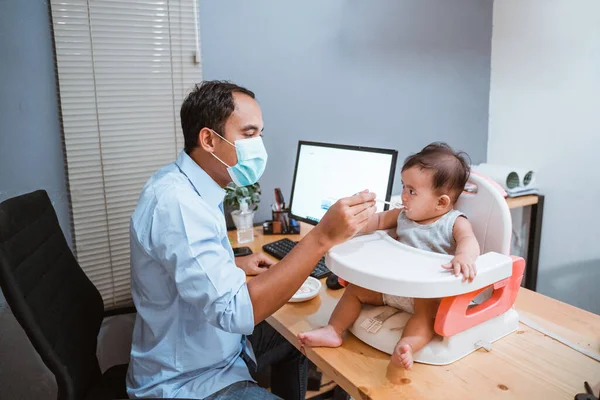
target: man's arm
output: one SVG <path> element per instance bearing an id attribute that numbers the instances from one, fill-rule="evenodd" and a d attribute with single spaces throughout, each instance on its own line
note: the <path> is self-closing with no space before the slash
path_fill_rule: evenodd
<path id="1" fill-rule="evenodd" d="M 172 280 L 181 299 L 190 304 L 212 325 L 228 332 L 246 334 L 251 334 L 254 328 L 254 319 L 244 271 L 237 267 L 228 250 L 223 244 L 222 240 L 226 227 L 220 225 L 212 210 L 194 194 L 188 194 L 173 190 L 163 195 L 153 213 L 147 250 L 163 267 Z"/>
<path id="2" fill-rule="evenodd" d="M 235 258 L 235 263 L 237 267 L 244 271 L 247 276 L 252 276 L 261 274 L 267 271 L 269 267 L 275 263 L 268 257 L 262 253 L 255 253 L 247 256 L 239 257 Z"/>
<path id="3" fill-rule="evenodd" d="M 375 211 L 374 194 L 364 193 L 338 201 L 326 214 L 318 225 L 280 262 L 247 283 L 244 272 L 237 267 L 220 240 L 216 224 L 205 205 L 189 199 L 180 199 L 174 191 L 166 195 L 154 212 L 150 238 L 153 253 L 165 268 L 174 281 L 179 294 L 183 300 L 198 307 L 210 324 L 228 332 L 250 334 L 256 324 L 265 319 L 288 301 L 311 273 L 318 261 L 331 247 L 350 238 L 360 230 Z"/>
<path id="4" fill-rule="evenodd" d="M 257 324 L 269 316 L 285 304 L 295 293 L 310 274 L 317 263 L 330 248 L 349 239 L 362 229 L 373 215 L 375 211 L 374 193 L 362 193 L 350 198 L 341 199 L 330 208 L 320 222 L 304 239 L 300 241 L 286 257 L 267 271 L 251 280 L 247 284 L 252 302 L 254 315 L 254 323 Z"/>

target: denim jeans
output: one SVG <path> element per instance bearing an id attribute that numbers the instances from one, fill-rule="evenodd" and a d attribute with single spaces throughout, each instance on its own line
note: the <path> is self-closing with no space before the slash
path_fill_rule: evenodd
<path id="1" fill-rule="evenodd" d="M 306 392 L 308 363 L 305 357 L 273 328 L 267 322 L 261 322 L 256 326 L 252 335 L 248 337 L 257 359 L 257 366 L 249 359 L 245 360 L 252 375 L 256 374 L 256 370 L 271 365 L 271 393 L 252 382 L 247 381 L 237 382 L 206 398 L 206 400 L 217 400 L 242 399 L 246 400 L 265 399 L 304 400 Z"/>
<path id="2" fill-rule="evenodd" d="M 252 382 L 248 381 L 240 381 L 226 387 L 203 400 L 263 400 L 282 399 L 276 396 Z"/>

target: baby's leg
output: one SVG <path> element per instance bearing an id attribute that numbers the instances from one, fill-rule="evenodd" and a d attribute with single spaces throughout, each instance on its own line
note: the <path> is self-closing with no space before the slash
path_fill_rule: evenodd
<path id="1" fill-rule="evenodd" d="M 383 305 L 383 298 L 381 293 L 376 292 L 357 286 L 350 284 L 345 290 L 344 294 L 335 308 L 327 326 L 308 332 L 298 334 L 298 338 L 302 346 L 306 346 L 313 347 L 317 346 L 332 347 L 337 347 L 342 344 L 342 340 L 341 336 L 345 330 L 349 328 L 360 314 L 362 304 Z"/>
<path id="2" fill-rule="evenodd" d="M 358 317 L 362 308 L 362 304 L 366 304 L 378 306 L 383 305 L 383 294 L 351 284 L 345 289 L 345 292 L 332 314 L 329 323 L 340 335 L 353 324 Z"/>
<path id="3" fill-rule="evenodd" d="M 398 366 L 402 366 L 407 369 L 411 369 L 413 362 L 413 354 L 423 348 L 434 337 L 434 326 L 435 318 L 439 304 L 439 299 L 414 299 L 414 314 L 411 316 L 403 330 L 402 338 L 397 344 L 392 357 L 392 363 Z"/>

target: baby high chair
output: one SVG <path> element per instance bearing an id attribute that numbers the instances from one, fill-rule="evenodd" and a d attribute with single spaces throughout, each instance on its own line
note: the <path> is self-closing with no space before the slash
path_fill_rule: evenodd
<path id="1" fill-rule="evenodd" d="M 462 193 L 455 207 L 468 217 L 480 246 L 482 255 L 476 261 L 477 275 L 471 283 L 465 282 L 440 266 L 452 260 L 452 256 L 434 253 L 410 247 L 395 240 L 383 231 L 356 237 L 331 249 L 326 258 L 326 265 L 343 280 L 378 292 L 407 297 L 430 298 L 442 298 L 435 320 L 434 329 L 438 335 L 425 348 L 414 354 L 415 361 L 428 364 L 443 365 L 451 363 L 482 347 L 491 350 L 491 343 L 518 329 L 518 313 L 512 308 L 520 286 L 526 262 L 522 258 L 509 256 L 512 227 L 510 213 L 501 189 L 482 176 L 472 174 L 468 181 L 474 190 Z M 366 343 L 391 355 L 400 338 L 404 327 L 410 315 L 389 306 L 377 307 L 365 305 L 359 317 L 349 331 Z"/>

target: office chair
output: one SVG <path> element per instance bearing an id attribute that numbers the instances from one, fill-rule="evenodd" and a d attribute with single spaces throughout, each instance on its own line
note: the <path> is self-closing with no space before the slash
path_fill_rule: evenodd
<path id="1" fill-rule="evenodd" d="M 39 190 L 34 192 L 9 199 L 0 204 L 0 287 L 15 317 L 45 364 L 56 378 L 59 400 L 92 400 L 127 399 L 125 380 L 127 364 L 113 366 L 102 375 L 96 355 L 97 337 L 105 313 L 101 295 L 80 267 L 69 247 L 59 225 L 55 211 L 46 192 Z"/>

